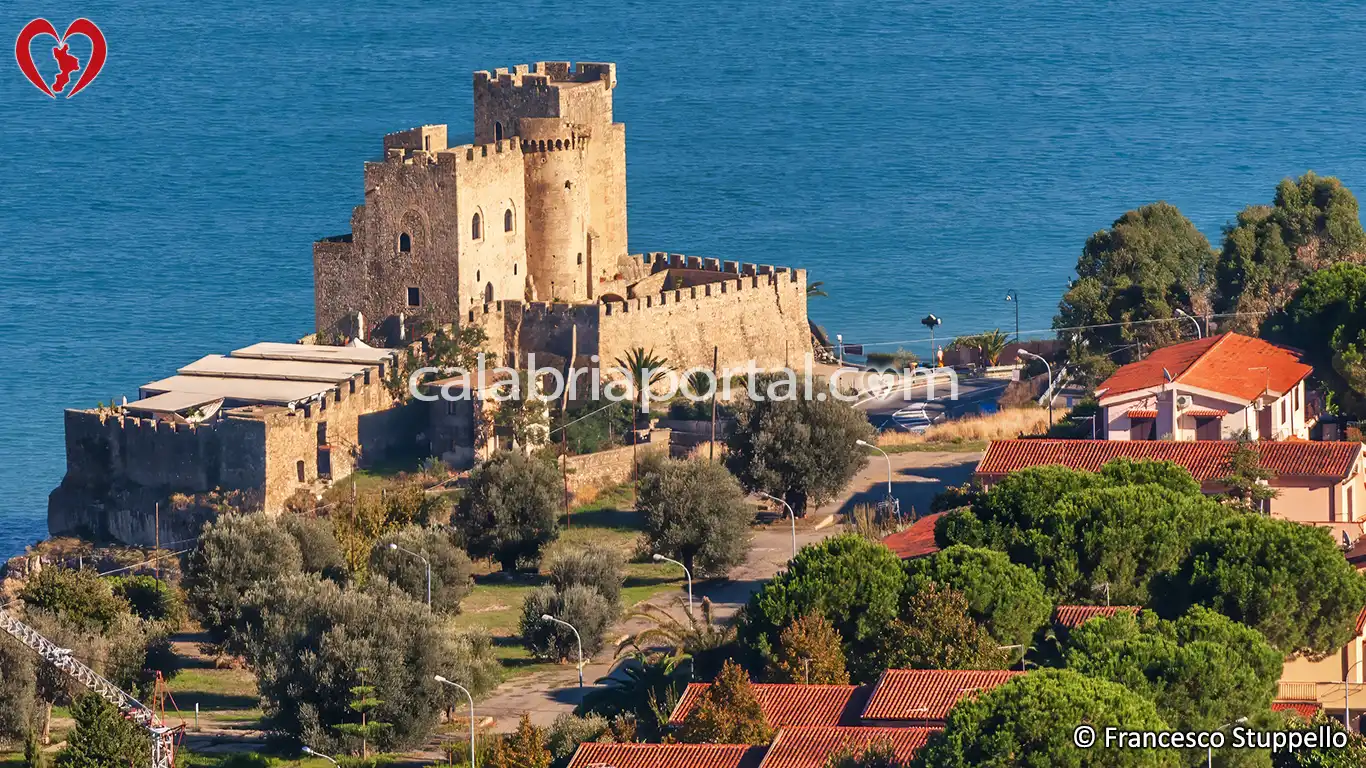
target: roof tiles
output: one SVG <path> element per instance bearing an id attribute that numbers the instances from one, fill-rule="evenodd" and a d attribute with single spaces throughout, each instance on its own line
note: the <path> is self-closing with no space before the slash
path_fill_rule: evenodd
<path id="1" fill-rule="evenodd" d="M 764 748 L 747 745 L 691 744 L 649 744 L 583 743 L 578 748 L 569 764 L 569 768 L 756 768 L 763 756 Z"/>
<path id="2" fill-rule="evenodd" d="M 1121 612 L 1132 614 L 1137 614 L 1140 609 L 1136 606 L 1094 606 L 1072 605 L 1058 605 L 1054 614 L 1054 623 L 1069 629 L 1075 629 L 1091 619 L 1098 617 L 1111 617 Z"/>
<path id="3" fill-rule="evenodd" d="M 1057 465 L 1094 472 L 1115 459 L 1122 458 L 1170 461 L 1184 467 L 1200 482 L 1217 479 L 1225 475 L 1228 455 L 1237 444 L 1233 441 L 1145 441 L 1099 440 L 1013 439 L 992 442 L 977 469 L 978 475 L 999 476 L 1036 466 Z M 1362 451 L 1362 444 L 1355 442 L 1325 442 L 1288 441 L 1252 443 L 1252 447 L 1261 454 L 1261 466 L 1281 475 L 1330 478 L 1338 481 L 1348 476 Z"/>
<path id="4" fill-rule="evenodd" d="M 935 526 L 937 521 L 944 513 L 940 512 L 921 517 L 906 529 L 890 534 L 881 541 L 902 559 L 912 559 L 936 553 L 940 550 L 935 541 Z"/>
<path id="5" fill-rule="evenodd" d="M 961 699 L 979 690 L 988 690 L 1003 684 L 1023 673 L 1018 671 L 918 670 L 887 670 L 880 678 L 861 716 L 866 720 L 943 721 L 951 708 Z"/>
<path id="6" fill-rule="evenodd" d="M 1122 366 L 1096 389 L 1097 396 L 1103 399 L 1126 393 L 1165 386 L 1168 372 L 1175 383 L 1235 397 L 1244 402 L 1250 402 L 1268 390 L 1277 395 L 1287 392 L 1312 372 L 1312 367 L 1304 363 L 1301 354 L 1294 350 L 1277 346 L 1263 340 L 1234 333 L 1226 333 L 1155 350 L 1142 360 Z"/>
<path id="7" fill-rule="evenodd" d="M 881 741 L 889 742 L 899 763 L 908 764 L 918 750 L 924 746 L 929 736 L 940 729 L 924 727 L 836 727 L 832 728 L 784 728 L 777 734 L 758 768 L 823 768 L 829 756 L 848 746 L 860 749 Z"/>
<path id="8" fill-rule="evenodd" d="M 776 728 L 795 726 L 831 726 L 856 724 L 860 707 L 867 694 L 860 691 L 860 686 L 848 685 L 753 684 L 753 689 L 770 726 Z M 690 683 L 680 699 L 669 720 L 670 725 L 680 725 L 710 683 Z"/>

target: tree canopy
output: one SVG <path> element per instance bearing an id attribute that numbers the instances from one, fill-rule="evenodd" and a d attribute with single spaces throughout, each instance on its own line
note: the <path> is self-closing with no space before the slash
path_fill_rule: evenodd
<path id="1" fill-rule="evenodd" d="M 932 556 L 908 561 L 907 568 L 910 579 L 907 590 L 916 590 L 928 581 L 962 592 L 967 602 L 969 616 L 985 628 L 997 645 L 1021 645 L 1027 648 L 1034 634 L 1049 618 L 1053 605 L 1038 577 L 1025 566 L 1012 563 L 1003 552 L 958 545 L 941 551 Z M 1024 656 L 1023 649 L 1017 655 Z"/>
<path id="2" fill-rule="evenodd" d="M 1010 656 L 988 632 L 970 616 L 968 600 L 962 592 L 929 581 L 907 595 L 899 616 L 883 626 L 850 665 L 857 682 L 872 683 L 887 669 L 1000 669 L 1006 666 Z"/>
<path id="3" fill-rule="evenodd" d="M 1314 367 L 1314 374 L 1327 391 L 1331 402 L 1354 414 L 1366 413 L 1366 265 L 1339 263 L 1318 271 L 1306 277 L 1282 312 L 1268 317 L 1263 327 L 1263 335 L 1273 341 L 1292 345 L 1303 351 L 1307 362 Z"/>
<path id="4" fill-rule="evenodd" d="M 810 504 L 820 505 L 842 490 L 868 461 L 867 450 L 855 444 L 857 440 L 872 440 L 872 429 L 863 413 L 829 396 L 827 380 L 818 377 L 813 380 L 810 399 L 806 398 L 800 381 L 789 387 L 784 376 L 764 375 L 756 378 L 756 389 L 765 396 L 761 401 L 742 397 L 736 408 L 736 424 L 728 440 L 727 466 L 749 491 L 763 491 L 786 501 L 800 517 Z M 827 394 L 824 400 L 816 398 L 817 393 Z"/>
<path id="5" fill-rule="evenodd" d="M 499 452 L 492 458 L 478 466 L 471 475 L 469 487 L 462 498 L 454 523 L 464 536 L 470 554 L 476 557 L 489 557 L 499 562 L 505 571 L 515 570 L 519 560 L 538 558 L 543 547 L 558 536 L 557 516 L 562 497 L 561 478 L 551 464 L 513 452 Z"/>
<path id="6" fill-rule="evenodd" d="M 1133 731 L 1167 730 L 1153 703 L 1119 684 L 1091 678 L 1069 670 L 1040 670 L 1016 678 L 975 698 L 963 700 L 950 711 L 944 730 L 932 735 L 911 764 L 917 768 L 963 768 L 980 765 L 984 768 L 1014 768 L 1018 766 L 1050 766 L 1058 768 L 1147 768 L 1152 767 L 1173 768 L 1182 764 L 1180 754 L 1171 750 L 1106 748 L 1103 740 L 1106 726 Z M 1084 750 L 1074 745 L 1074 729 L 1085 723 L 1099 735 L 1095 746 Z"/>
<path id="7" fill-rule="evenodd" d="M 769 664 L 769 677 L 772 682 L 823 685 L 841 685 L 850 683 L 840 636 L 824 616 L 814 613 L 794 621 L 782 630 L 774 657 Z"/>
<path id="8" fill-rule="evenodd" d="M 826 617 L 848 646 L 871 639 L 898 614 L 899 601 L 906 578 L 900 559 L 885 546 L 853 533 L 844 533 L 802 548 L 787 570 L 778 574 L 751 597 L 740 620 L 739 636 L 742 643 L 762 658 L 769 657 L 778 643 L 781 630 L 797 619 L 816 613 Z"/>
<path id="9" fill-rule="evenodd" d="M 1062 298 L 1054 324 L 1056 328 L 1095 326 L 1081 331 L 1064 331 L 1070 338 L 1084 340 L 1090 352 L 1105 354 L 1113 352 L 1112 359 L 1121 364 L 1138 358 L 1137 344 L 1147 351 L 1182 340 L 1183 329 L 1174 311 L 1178 308 L 1192 314 L 1200 314 L 1204 308 L 1215 257 L 1207 239 L 1175 206 L 1159 201 L 1125 213 L 1108 228 L 1090 236 L 1076 265 L 1077 277 Z M 1151 320 L 1175 320 L 1171 322 L 1141 322 Z"/>
<path id="10" fill-rule="evenodd" d="M 767 721 L 747 674 L 737 663 L 727 661 L 719 675 L 697 700 L 685 718 L 678 732 L 678 738 L 685 743 L 743 744 L 766 744 L 772 737 L 773 732 Z"/>
<path id="11" fill-rule="evenodd" d="M 1283 663 L 1282 655 L 1257 632 L 1222 615 L 1198 606 L 1175 621 L 1164 621 L 1148 610 L 1137 616 L 1126 613 L 1090 620 L 1068 634 L 1064 657 L 1065 667 L 1090 676 L 1117 682 L 1153 701 L 1162 717 L 1175 728 L 1209 730 L 1240 718 L 1266 711 L 1277 694 Z"/>
<path id="12" fill-rule="evenodd" d="M 1304 278 L 1316 270 L 1343 261 L 1360 263 L 1366 255 L 1366 235 L 1361 227 L 1357 199 L 1336 177 L 1321 177 L 1310 171 L 1294 180 L 1284 179 L 1278 184 L 1272 205 L 1249 206 L 1238 214 L 1236 222 L 1225 229 L 1222 249 L 1217 261 L 1215 311 L 1222 313 L 1252 313 L 1253 317 L 1237 317 L 1221 321 L 1221 327 L 1247 332 L 1256 329 L 1262 317 L 1283 307 Z"/>
<path id="13" fill-rule="evenodd" d="M 205 526 L 194 552 L 190 555 L 185 584 L 188 602 L 211 637 L 234 654 L 245 650 L 241 642 L 242 621 L 241 612 L 243 598 L 256 584 L 281 579 L 301 572 L 303 560 L 297 541 L 265 514 L 223 516 Z"/>
<path id="14" fill-rule="evenodd" d="M 1347 562 L 1330 533 L 1324 528 L 1242 512 L 1221 521 L 1194 542 L 1180 566 L 1162 584 L 1154 604 L 1160 614 L 1170 616 L 1182 613 L 1188 605 L 1203 605 L 1259 631 L 1280 652 L 1320 656 L 1337 651 L 1356 635 L 1356 621 L 1366 601 L 1366 578 Z"/>
<path id="15" fill-rule="evenodd" d="M 370 557 L 369 571 L 372 576 L 387 579 L 416 601 L 425 603 L 427 590 L 427 564 L 409 552 L 424 557 L 430 565 L 432 610 L 444 613 L 458 613 L 460 602 L 472 589 L 472 565 L 466 553 L 454 545 L 449 534 L 440 530 L 413 526 L 381 537 L 373 549 Z M 402 549 L 391 549 L 392 544 Z"/>
<path id="16" fill-rule="evenodd" d="M 754 511 L 745 501 L 745 494 L 736 479 L 721 465 L 699 459 L 680 461 L 665 459 L 641 474 L 636 505 L 644 523 L 645 535 L 652 552 L 679 560 L 698 577 L 727 575 L 730 569 L 742 563 L 749 549 Z"/>

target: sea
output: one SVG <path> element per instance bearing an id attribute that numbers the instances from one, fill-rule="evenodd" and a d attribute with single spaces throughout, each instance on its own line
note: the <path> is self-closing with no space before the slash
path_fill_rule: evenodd
<path id="1" fill-rule="evenodd" d="M 614 113 L 627 127 L 630 248 L 807 268 L 830 295 L 809 304 L 816 322 L 867 349 L 929 351 L 924 316 L 939 316 L 938 338 L 1001 327 L 1038 337 L 1046 333 L 1085 239 L 1131 208 L 1161 199 L 1179 206 L 1214 243 L 1241 207 L 1271 201 L 1278 180 L 1312 169 L 1366 191 L 1366 14 L 1351 2 L 859 0 L 485 2 L 240 0 L 11 0 L 0 5 L 0 44 L 40 16 L 62 31 L 76 17 L 93 20 L 107 40 L 107 61 L 95 80 L 72 98 L 45 96 L 5 56 L 0 72 L 0 557 L 46 536 L 46 500 L 64 472 L 63 409 L 116 401 L 196 358 L 263 340 L 294 340 L 312 331 L 311 242 L 347 231 L 352 208 L 363 200 L 362 161 L 380 158 L 383 134 L 426 123 L 448 123 L 454 138 L 472 135 L 471 71 L 543 60 L 615 61 L 619 68 Z M 58 75 L 50 37 L 29 47 L 45 80 Z M 69 50 L 84 66 L 92 49 L 86 38 L 72 36 Z"/>

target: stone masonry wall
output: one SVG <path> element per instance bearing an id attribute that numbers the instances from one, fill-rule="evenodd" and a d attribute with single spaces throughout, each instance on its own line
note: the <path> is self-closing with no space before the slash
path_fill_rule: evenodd
<path id="1" fill-rule="evenodd" d="M 665 457 L 669 456 L 671 438 L 669 429 L 656 429 L 651 431 L 647 442 L 643 442 L 634 447 L 627 446 L 594 453 L 568 457 L 567 477 L 571 493 L 577 493 L 587 488 L 600 488 L 626 482 L 631 479 L 633 455 L 640 459 L 649 453 L 662 453 Z M 561 466 L 566 462 L 566 457 L 560 457 Z"/>

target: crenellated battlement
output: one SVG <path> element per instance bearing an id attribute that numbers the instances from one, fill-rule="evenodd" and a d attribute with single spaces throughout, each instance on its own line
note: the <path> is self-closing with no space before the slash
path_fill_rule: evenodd
<path id="1" fill-rule="evenodd" d="M 510 68 L 497 68 L 491 73 L 487 70 L 474 71 L 473 82 L 476 87 L 525 88 L 546 88 L 560 84 L 584 83 L 604 81 L 609 89 L 616 86 L 616 68 L 614 63 L 582 62 L 572 66 L 570 62 L 538 62 L 533 65 L 520 64 Z"/>
<path id="2" fill-rule="evenodd" d="M 521 150 L 526 153 L 537 152 L 550 152 L 562 150 L 584 149 L 590 144 L 590 138 L 586 135 L 570 134 L 567 138 L 522 140 L 520 144 Z"/>

